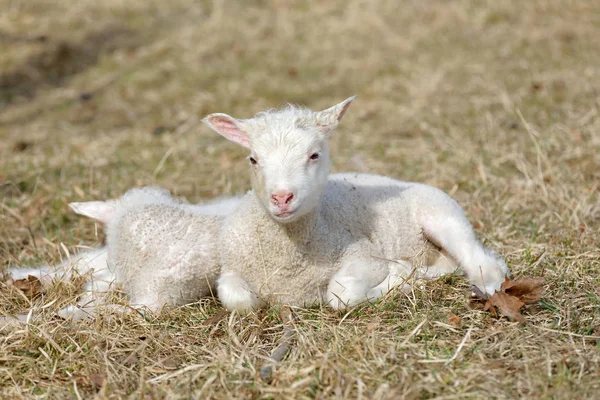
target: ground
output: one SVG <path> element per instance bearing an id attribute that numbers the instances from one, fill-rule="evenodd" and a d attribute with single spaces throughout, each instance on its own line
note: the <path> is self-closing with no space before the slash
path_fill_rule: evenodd
<path id="1" fill-rule="evenodd" d="M 84 1 L 7 0 L 0 16 L 0 268 L 56 262 L 84 246 L 96 246 L 104 240 L 101 227 L 68 211 L 67 202 L 114 198 L 133 186 L 160 185 L 193 202 L 249 189 L 246 154 L 199 123 L 208 112 L 225 112 L 240 118 L 290 102 L 323 109 L 356 93 L 357 97 L 332 140 L 333 171 L 368 171 L 446 189 L 464 208 L 482 241 L 506 257 L 514 276 L 545 277 L 544 299 L 525 310 L 527 325 L 492 316 L 470 305 L 467 281 L 457 275 L 416 287 L 412 293 L 393 292 L 380 301 L 341 314 L 325 309 L 294 310 L 297 339 L 288 357 L 275 369 L 271 384 L 258 378 L 258 370 L 285 334 L 277 308 L 244 317 L 220 314 L 219 302 L 210 300 L 153 315 L 107 315 L 75 324 L 59 319 L 54 313 L 76 296 L 76 283 L 57 284 L 32 300 L 12 286 L 0 285 L 0 316 L 26 312 L 31 303 L 41 307 L 36 323 L 0 333 L 0 395 L 4 398 L 119 398 L 131 396 L 160 398 L 597 398 L 600 390 L 600 151 L 600 4 L 596 1 L 533 0 L 529 1 L 261 1 L 128 0 Z"/>

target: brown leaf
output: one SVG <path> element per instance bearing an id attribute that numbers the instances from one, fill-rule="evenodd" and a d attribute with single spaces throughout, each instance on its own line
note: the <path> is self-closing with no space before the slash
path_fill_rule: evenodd
<path id="1" fill-rule="evenodd" d="M 524 317 L 520 312 L 520 310 L 524 305 L 524 303 L 516 297 L 508 294 L 504 292 L 497 292 L 490 296 L 489 297 L 489 301 L 493 306 L 497 307 L 499 312 L 514 321 L 525 323 L 526 321 Z"/>
<path id="2" fill-rule="evenodd" d="M 517 281 L 506 280 L 503 284 L 501 288 L 503 290 L 507 293 L 518 298 L 526 304 L 537 302 L 541 298 L 543 290 L 543 285 L 544 281 L 543 278 L 525 278 Z"/>
<path id="3" fill-rule="evenodd" d="M 497 312 L 509 318 L 510 320 L 525 323 L 526 319 L 520 312 L 521 308 L 526 304 L 537 302 L 541 298 L 543 290 L 543 284 L 544 280 L 541 278 L 524 278 L 520 280 L 513 281 L 507 278 L 501 286 L 501 291 L 497 292 L 492 295 L 489 295 L 483 309 L 485 311 L 489 311 L 493 316 L 497 316 Z"/>
<path id="4" fill-rule="evenodd" d="M 450 324 L 454 326 L 459 326 L 461 322 L 461 318 L 458 316 L 452 313 L 449 313 L 448 319 Z"/>
<path id="5" fill-rule="evenodd" d="M 34 276 L 30 275 L 25 279 L 17 280 L 13 282 L 13 286 L 22 291 L 27 298 L 31 299 L 43 292 L 42 291 L 42 285 L 39 279 Z"/>
<path id="6" fill-rule="evenodd" d="M 88 376 L 89 380 L 93 385 L 94 387 L 98 389 L 101 388 L 104 382 L 104 378 L 102 375 L 98 374 L 92 374 Z"/>
<path id="7" fill-rule="evenodd" d="M 497 313 L 495 308 L 491 300 L 488 298 L 484 306 L 483 311 L 490 311 L 490 312 L 495 318 L 497 315 Z"/>
<path id="8" fill-rule="evenodd" d="M 103 376 L 99 374 L 94 373 L 87 376 L 78 376 L 74 377 L 75 381 L 79 387 L 92 388 L 96 393 L 101 389 L 103 385 L 105 380 Z M 66 381 L 69 379 L 65 377 L 64 380 Z"/>

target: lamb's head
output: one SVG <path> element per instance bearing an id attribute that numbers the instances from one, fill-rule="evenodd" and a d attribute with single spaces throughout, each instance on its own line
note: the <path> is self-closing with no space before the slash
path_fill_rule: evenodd
<path id="1" fill-rule="evenodd" d="M 317 112 L 291 105 L 283 109 L 259 113 L 253 119 L 239 120 L 225 114 L 211 114 L 203 120 L 208 126 L 228 139 L 245 147 L 250 150 L 249 162 L 251 167 L 252 186 L 259 201 L 272 218 L 279 222 L 286 223 L 291 222 L 315 209 L 320 201 L 329 171 L 329 153 L 328 136 L 336 127 L 354 98 L 354 96 L 328 109 Z"/>

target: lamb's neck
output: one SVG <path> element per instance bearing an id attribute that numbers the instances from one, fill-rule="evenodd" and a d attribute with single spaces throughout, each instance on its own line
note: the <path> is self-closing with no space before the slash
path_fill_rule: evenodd
<path id="1" fill-rule="evenodd" d="M 315 232 L 320 224 L 323 222 L 318 208 L 290 223 L 281 223 L 274 220 L 269 214 L 260 204 L 258 200 L 255 200 L 254 207 L 256 213 L 262 215 L 261 219 L 263 227 L 269 230 L 279 232 L 282 238 L 300 246 L 309 244 L 314 237 Z"/>
<path id="2" fill-rule="evenodd" d="M 290 223 L 284 224 L 280 224 L 289 239 L 298 244 L 308 244 L 314 237 L 314 233 L 317 228 L 320 221 L 320 213 L 318 209 L 307 214 Z"/>

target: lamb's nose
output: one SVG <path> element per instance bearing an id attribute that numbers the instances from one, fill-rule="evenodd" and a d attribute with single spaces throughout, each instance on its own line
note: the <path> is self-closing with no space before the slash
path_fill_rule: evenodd
<path id="1" fill-rule="evenodd" d="M 277 191 L 272 194 L 271 199 L 274 205 L 282 207 L 282 206 L 287 205 L 290 203 L 294 196 L 294 194 L 290 192 L 284 191 Z"/>

